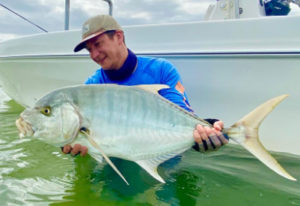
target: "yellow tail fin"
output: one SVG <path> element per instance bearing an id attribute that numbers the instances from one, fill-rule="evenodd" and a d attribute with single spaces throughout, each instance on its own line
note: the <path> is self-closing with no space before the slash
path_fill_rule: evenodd
<path id="1" fill-rule="evenodd" d="M 229 138 L 241 145 L 260 160 L 263 163 L 276 173 L 290 180 L 296 181 L 296 179 L 289 174 L 271 155 L 260 142 L 258 133 L 259 127 L 261 123 L 265 118 L 281 101 L 285 99 L 289 95 L 283 95 L 274 98 L 264 103 L 245 116 L 228 129 L 224 129 L 224 133 L 228 135 Z"/>

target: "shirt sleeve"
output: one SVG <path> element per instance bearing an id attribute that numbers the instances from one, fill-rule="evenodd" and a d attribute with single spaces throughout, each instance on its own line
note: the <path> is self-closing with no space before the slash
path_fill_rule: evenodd
<path id="1" fill-rule="evenodd" d="M 102 78 L 101 71 L 100 69 L 98 70 L 94 73 L 94 74 L 89 77 L 88 78 L 85 82 L 85 84 L 99 84 L 103 83 L 101 81 Z"/>
<path id="2" fill-rule="evenodd" d="M 188 101 L 182 81 L 179 73 L 174 65 L 169 62 L 165 60 L 159 60 L 162 61 L 160 69 L 160 83 L 163 84 L 170 86 L 170 89 L 166 89 L 162 90 L 159 92 L 162 96 L 181 107 L 186 110 L 190 112 L 194 112 L 193 111 Z"/>

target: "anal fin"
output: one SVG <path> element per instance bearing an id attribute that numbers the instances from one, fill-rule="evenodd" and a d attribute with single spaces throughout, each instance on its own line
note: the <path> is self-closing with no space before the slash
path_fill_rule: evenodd
<path id="1" fill-rule="evenodd" d="M 157 180 L 162 183 L 166 183 L 165 182 L 162 177 L 158 174 L 157 170 L 158 164 L 152 164 L 154 163 L 150 160 L 141 160 L 137 161 L 134 161 L 149 173 L 149 174 Z"/>
<path id="2" fill-rule="evenodd" d="M 163 155 L 161 155 L 151 159 L 140 160 L 136 161 L 134 161 L 149 173 L 149 174 L 157 180 L 162 183 L 165 183 L 164 179 L 159 175 L 157 171 L 157 167 L 162 163 L 176 156 L 177 155 L 182 153 L 188 149 L 186 148 L 181 148 L 183 149 L 179 149 L 174 152 L 167 153 Z"/>

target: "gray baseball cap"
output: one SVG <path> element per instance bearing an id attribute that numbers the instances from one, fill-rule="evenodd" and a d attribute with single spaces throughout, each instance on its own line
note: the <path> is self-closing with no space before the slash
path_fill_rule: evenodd
<path id="1" fill-rule="evenodd" d="M 92 17 L 85 22 L 82 27 L 82 39 L 80 43 L 76 45 L 75 49 L 74 47 L 74 52 L 78 52 L 84 48 L 87 41 L 107 31 L 116 30 L 122 30 L 122 28 L 121 27 L 113 17 L 109 15 L 99 15 Z"/>

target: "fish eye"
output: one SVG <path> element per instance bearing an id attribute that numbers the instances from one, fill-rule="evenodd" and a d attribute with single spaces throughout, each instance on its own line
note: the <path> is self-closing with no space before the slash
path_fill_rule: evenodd
<path id="1" fill-rule="evenodd" d="M 89 129 L 85 127 L 81 127 L 79 131 L 84 134 L 88 134 L 89 135 L 90 134 L 90 130 Z"/>
<path id="2" fill-rule="evenodd" d="M 51 112 L 51 108 L 48 106 L 45 107 L 41 109 L 41 113 L 47 116 L 50 116 Z"/>

